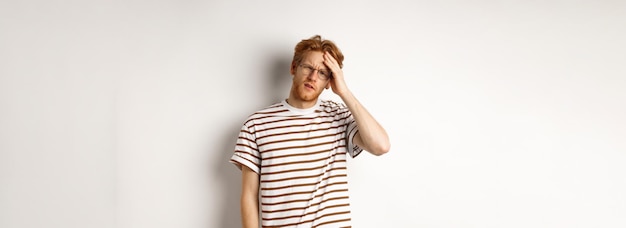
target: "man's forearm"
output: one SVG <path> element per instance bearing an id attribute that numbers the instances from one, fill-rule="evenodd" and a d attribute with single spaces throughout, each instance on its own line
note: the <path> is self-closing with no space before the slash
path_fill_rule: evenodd
<path id="1" fill-rule="evenodd" d="M 364 150 L 376 155 L 381 155 L 389 151 L 390 145 L 388 136 L 385 130 L 374 118 L 356 98 L 351 92 L 349 92 L 340 96 L 352 114 L 358 126 L 359 130 L 357 141 Z"/>
<path id="2" fill-rule="evenodd" d="M 259 178 L 258 174 L 253 171 L 249 168 L 245 166 L 242 166 L 242 183 L 241 202 L 240 209 L 241 207 L 242 225 L 245 228 L 259 228 Z"/>
<path id="3" fill-rule="evenodd" d="M 242 195 L 241 202 L 241 206 L 242 226 L 245 228 L 259 228 L 259 216 L 258 197 L 251 195 Z"/>

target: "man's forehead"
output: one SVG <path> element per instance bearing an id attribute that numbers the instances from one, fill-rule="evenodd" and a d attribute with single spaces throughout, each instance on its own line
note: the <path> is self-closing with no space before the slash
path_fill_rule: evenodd
<path id="1" fill-rule="evenodd" d="M 323 53 L 319 51 L 310 51 L 306 53 L 305 53 L 302 60 L 303 63 L 314 64 L 320 65 L 324 67 L 325 67 L 323 55 Z"/>

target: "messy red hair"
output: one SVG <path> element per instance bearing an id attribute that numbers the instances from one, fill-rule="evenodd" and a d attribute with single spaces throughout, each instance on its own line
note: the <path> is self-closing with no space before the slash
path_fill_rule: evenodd
<path id="1" fill-rule="evenodd" d="M 343 63 L 344 57 L 342 53 L 338 47 L 330 40 L 322 39 L 320 35 L 316 35 L 308 39 L 304 39 L 295 46 L 295 50 L 292 62 L 292 69 L 299 65 L 307 52 L 311 51 L 315 51 L 328 52 L 332 57 L 336 59 L 341 69 L 343 67 Z"/>

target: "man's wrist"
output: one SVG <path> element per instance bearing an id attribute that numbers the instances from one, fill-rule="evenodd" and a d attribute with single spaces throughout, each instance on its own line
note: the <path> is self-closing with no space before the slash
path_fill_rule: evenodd
<path id="1" fill-rule="evenodd" d="M 354 95 L 350 92 L 352 91 L 347 90 L 346 91 L 341 93 L 340 95 L 339 93 L 337 94 L 344 102 L 345 103 L 346 103 L 352 100 L 353 98 L 354 100 Z"/>

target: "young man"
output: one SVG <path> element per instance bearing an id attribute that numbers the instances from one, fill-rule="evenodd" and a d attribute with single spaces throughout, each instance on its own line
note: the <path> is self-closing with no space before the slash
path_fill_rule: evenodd
<path id="1" fill-rule="evenodd" d="M 318 35 L 311 38 L 303 40 L 296 45 L 290 71 L 293 78 L 291 89 L 287 99 L 252 114 L 245 122 L 240 132 L 235 148 L 235 152 L 230 161 L 242 170 L 241 214 L 243 227 L 259 227 L 260 220 L 262 227 L 350 227 L 350 215 L 346 163 L 347 154 L 355 158 L 363 149 L 375 155 L 381 155 L 389 151 L 390 145 L 387 133 L 381 125 L 374 119 L 349 90 L 344 80 L 342 69 L 343 54 L 332 41 L 324 40 Z M 342 99 L 344 104 L 318 99 L 323 90 L 329 88 Z"/>

